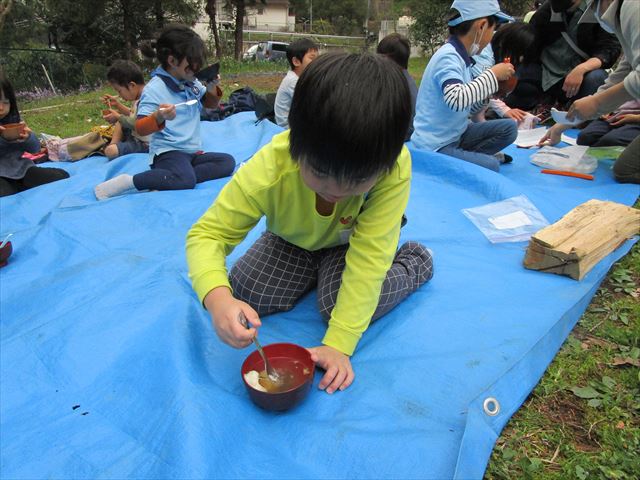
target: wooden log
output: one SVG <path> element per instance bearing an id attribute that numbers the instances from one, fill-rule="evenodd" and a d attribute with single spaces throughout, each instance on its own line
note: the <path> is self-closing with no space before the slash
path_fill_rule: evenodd
<path id="1" fill-rule="evenodd" d="M 557 222 L 538 231 L 530 240 L 524 260 L 525 268 L 569 276 L 580 281 L 597 263 L 627 240 L 640 233 L 640 210 L 613 202 L 596 200 L 589 200 L 570 211 Z"/>

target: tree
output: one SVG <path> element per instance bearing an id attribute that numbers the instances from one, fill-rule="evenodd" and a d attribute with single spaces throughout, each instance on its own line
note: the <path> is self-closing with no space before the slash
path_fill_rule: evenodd
<path id="1" fill-rule="evenodd" d="M 410 30 L 412 39 L 426 51 L 432 52 L 442 44 L 446 37 L 447 33 L 447 21 L 450 12 L 451 0 L 431 0 L 427 1 L 417 0 L 398 0 L 395 5 L 396 14 L 401 14 L 413 16 L 415 21 Z M 520 17 L 529 10 L 532 4 L 532 0 L 501 0 L 501 10 L 515 17 Z"/>
<path id="2" fill-rule="evenodd" d="M 410 27 L 410 34 L 413 41 L 419 45 L 426 51 L 432 52 L 445 40 L 447 31 L 446 22 L 449 14 L 451 1 L 447 0 L 431 0 L 427 2 L 416 1 L 412 2 L 405 2 L 405 7 L 407 11 L 415 20 L 414 24 Z"/>
<path id="3" fill-rule="evenodd" d="M 12 0 L 0 0 L 0 32 L 2 31 L 4 24 L 5 18 L 7 17 L 11 10 L 12 6 Z"/>
<path id="4" fill-rule="evenodd" d="M 243 35 L 244 19 L 247 7 L 254 7 L 258 2 L 264 5 L 268 4 L 266 0 L 226 0 L 225 9 L 230 12 L 235 21 L 234 22 L 234 58 L 241 61 L 243 52 Z"/>
<path id="5" fill-rule="evenodd" d="M 340 1 L 330 0 L 290 0 L 290 5 L 296 13 L 296 17 L 299 22 L 305 22 L 310 20 L 310 1 L 313 1 L 313 23 L 323 21 L 334 27 L 332 33 L 343 35 L 361 34 L 367 12 L 367 0 L 344 0 Z"/>
<path id="6" fill-rule="evenodd" d="M 157 31 L 167 22 L 177 22 L 194 25 L 202 9 L 201 0 L 92 0 L 92 2 L 79 2 L 75 0 L 44 0 L 44 21 L 49 25 L 52 37 L 57 37 L 58 44 L 63 48 L 70 49 L 86 58 L 132 58 L 136 56 L 136 51 L 141 40 L 152 38 Z"/>
<path id="7" fill-rule="evenodd" d="M 205 11 L 209 17 L 209 25 L 214 38 L 215 53 L 217 58 L 221 58 L 223 53 L 218 29 L 217 20 L 217 13 L 216 0 L 206 0 Z"/>

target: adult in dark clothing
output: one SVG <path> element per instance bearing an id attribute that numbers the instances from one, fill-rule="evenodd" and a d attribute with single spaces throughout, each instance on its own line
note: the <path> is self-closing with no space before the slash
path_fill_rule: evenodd
<path id="1" fill-rule="evenodd" d="M 22 157 L 24 152 L 35 153 L 40 150 L 40 143 L 31 130 L 25 125 L 24 130 L 16 140 L 8 140 L 4 138 L 4 125 L 21 122 L 14 91 L 10 83 L 4 78 L 0 76 L 0 197 L 14 194 L 24 190 L 65 178 L 69 177 L 68 173 L 62 169 L 37 167 L 31 160 Z"/>
<path id="2" fill-rule="evenodd" d="M 600 27 L 591 9 L 587 8 L 589 4 L 589 0 L 547 0 L 536 12 L 530 23 L 535 32 L 538 63 L 525 66 L 517 72 L 519 79 L 518 87 L 505 101 L 510 107 L 528 110 L 541 103 L 567 103 L 592 94 L 603 84 L 606 78 L 605 70 L 613 66 L 620 54 L 621 48 L 617 38 Z"/>

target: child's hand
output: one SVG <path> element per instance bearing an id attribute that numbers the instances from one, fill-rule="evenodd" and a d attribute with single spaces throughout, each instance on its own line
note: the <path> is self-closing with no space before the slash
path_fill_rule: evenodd
<path id="1" fill-rule="evenodd" d="M 108 123 L 113 125 L 114 124 L 118 121 L 120 117 L 119 113 L 111 109 L 110 108 L 109 113 L 105 114 L 103 114 L 103 119 L 108 122 Z"/>
<path id="2" fill-rule="evenodd" d="M 108 108 L 111 108 L 118 105 L 119 103 L 118 97 L 113 95 L 105 94 L 102 98 L 103 101 Z"/>
<path id="3" fill-rule="evenodd" d="M 330 346 L 324 345 L 307 349 L 311 354 L 311 359 L 326 371 L 318 386 L 319 389 L 324 390 L 329 394 L 334 393 L 337 389 L 344 390 L 350 386 L 354 381 L 355 375 L 348 356 Z"/>
<path id="4" fill-rule="evenodd" d="M 25 126 L 19 137 L 14 141 L 20 143 L 24 142 L 28 139 L 32 132 L 32 131 L 29 127 Z"/>
<path id="5" fill-rule="evenodd" d="M 520 122 L 524 120 L 527 114 L 527 112 L 520 109 L 514 108 L 513 108 L 509 110 L 504 114 L 505 117 L 510 118 L 518 122 Z"/>
<path id="6" fill-rule="evenodd" d="M 555 145 L 561 141 L 562 133 L 566 130 L 570 128 L 570 126 L 560 124 L 556 124 L 548 130 L 544 136 L 538 141 L 538 146 L 552 145 L 551 146 Z"/>
<path id="7" fill-rule="evenodd" d="M 176 108 L 174 104 L 160 104 L 158 110 L 155 112 L 158 123 L 163 123 L 168 120 L 173 120 L 176 116 Z"/>
<path id="8" fill-rule="evenodd" d="M 635 124 L 640 123 L 640 114 L 619 114 L 609 119 L 608 121 L 611 126 L 617 127 L 622 126 L 626 124 Z"/>
<path id="9" fill-rule="evenodd" d="M 502 81 L 510 79 L 515 73 L 514 66 L 510 63 L 499 63 L 490 68 L 496 77 L 498 81 Z"/>
<path id="10" fill-rule="evenodd" d="M 261 322 L 258 315 L 253 308 L 244 302 L 234 298 L 227 287 L 218 287 L 209 292 L 204 300 L 204 304 L 211 315 L 213 326 L 219 338 L 225 343 L 236 348 L 243 348 L 251 344 L 253 338 L 257 333 L 257 327 L 261 326 Z M 252 328 L 247 329 L 240 321 L 242 311 Z"/>

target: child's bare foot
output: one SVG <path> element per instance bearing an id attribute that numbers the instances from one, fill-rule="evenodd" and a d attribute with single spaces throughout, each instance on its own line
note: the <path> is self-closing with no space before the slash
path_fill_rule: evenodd
<path id="1" fill-rule="evenodd" d="M 102 200 L 119 195 L 135 188 L 132 175 L 123 174 L 97 185 L 94 189 L 95 195 L 98 200 Z"/>

